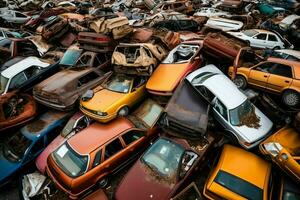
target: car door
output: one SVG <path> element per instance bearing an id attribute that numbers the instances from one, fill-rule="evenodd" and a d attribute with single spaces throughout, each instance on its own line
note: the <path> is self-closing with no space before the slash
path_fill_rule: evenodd
<path id="1" fill-rule="evenodd" d="M 274 63 L 267 62 L 263 62 L 251 68 L 248 77 L 248 84 L 263 88 L 266 88 L 267 86 L 268 79 L 270 75 L 269 70 L 273 64 Z"/>
<path id="2" fill-rule="evenodd" d="M 267 34 L 265 33 L 260 33 L 256 34 L 253 38 L 252 41 L 250 41 L 251 46 L 263 48 L 265 48 L 267 43 Z"/>
<path id="3" fill-rule="evenodd" d="M 268 42 L 266 44 L 268 48 L 272 49 L 276 47 L 280 47 L 278 43 L 278 41 L 277 37 L 273 34 L 268 34 L 268 38 L 267 40 Z"/>
<path id="4" fill-rule="evenodd" d="M 132 105 L 143 98 L 145 93 L 145 85 L 146 81 L 145 77 L 139 76 L 137 77 L 135 77 L 133 82 L 131 90 L 129 96 L 130 97 L 126 99 L 130 100 L 127 103 Z"/>
<path id="5" fill-rule="evenodd" d="M 216 97 L 213 101 L 213 113 L 214 117 L 224 128 L 228 130 L 232 130 L 232 129 L 228 122 L 228 110 L 222 102 L 217 98 Z"/>
<path id="6" fill-rule="evenodd" d="M 274 91 L 279 93 L 290 86 L 293 80 L 293 74 L 291 66 L 281 64 L 273 63 L 273 66 L 269 69 L 270 75 L 268 79 L 267 85 L 267 89 Z"/>

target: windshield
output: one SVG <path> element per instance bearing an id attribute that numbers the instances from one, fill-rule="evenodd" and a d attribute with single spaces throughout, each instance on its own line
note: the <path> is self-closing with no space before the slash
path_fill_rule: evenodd
<path id="1" fill-rule="evenodd" d="M 242 124 L 242 118 L 248 115 L 254 111 L 254 107 L 253 106 L 249 100 L 246 100 L 246 101 L 236 108 L 233 109 L 229 111 L 230 119 L 230 121 L 233 126 L 237 126 L 241 124 Z"/>
<path id="2" fill-rule="evenodd" d="M 179 168 L 179 164 L 181 157 L 184 153 L 185 149 L 179 145 L 170 141 L 166 139 L 159 139 L 151 146 L 141 158 L 142 162 L 146 164 L 149 168 L 165 178 L 169 180 L 175 180 Z"/>
<path id="3" fill-rule="evenodd" d="M 136 110 L 133 114 L 135 116 L 140 119 L 144 122 L 150 127 L 154 126 L 154 125 L 158 119 L 162 111 L 162 108 L 158 105 L 152 101 L 147 101 Z"/>
<path id="4" fill-rule="evenodd" d="M 193 85 L 198 84 L 202 84 L 204 81 L 213 76 L 217 74 L 216 73 L 208 72 L 203 72 L 199 74 L 194 77 L 191 82 Z"/>
<path id="5" fill-rule="evenodd" d="M 162 63 L 167 64 L 181 63 L 185 63 L 189 61 L 195 54 L 199 48 L 199 46 L 197 45 L 193 45 L 181 44 L 179 45 L 171 51 Z"/>
<path id="6" fill-rule="evenodd" d="M 8 82 L 8 78 L 4 77 L 5 76 L 0 75 L 0 92 L 1 94 L 4 93 Z"/>
<path id="7" fill-rule="evenodd" d="M 133 78 L 126 76 L 113 76 L 111 79 L 104 84 L 104 88 L 105 88 L 111 91 L 123 93 L 128 93 L 130 90 L 131 83 L 133 80 Z"/>
<path id="8" fill-rule="evenodd" d="M 21 132 L 17 132 L 16 134 L 3 144 L 3 151 L 4 155 L 7 159 L 12 161 L 15 162 L 20 162 L 23 158 L 26 151 L 29 147 L 31 145 L 32 141 L 25 137 Z"/>
<path id="9" fill-rule="evenodd" d="M 253 30 L 246 30 L 241 32 L 245 33 L 244 34 L 250 37 L 251 37 L 258 33 L 257 31 Z"/>
<path id="10" fill-rule="evenodd" d="M 68 136 L 73 130 L 74 126 L 76 122 L 76 119 L 70 118 L 70 119 L 65 126 L 61 132 L 61 136 L 64 137 Z"/>
<path id="11" fill-rule="evenodd" d="M 71 50 L 67 50 L 64 54 L 60 62 L 60 65 L 64 65 L 71 66 L 75 65 L 76 61 L 77 61 L 81 54 L 82 50 L 72 49 Z"/>
<path id="12" fill-rule="evenodd" d="M 67 142 L 61 146 L 56 150 L 53 152 L 53 156 L 56 162 L 59 166 L 68 176 L 73 177 L 77 177 L 83 175 L 86 170 L 88 166 L 88 156 L 86 155 L 80 155 L 73 150 L 68 144 Z"/>

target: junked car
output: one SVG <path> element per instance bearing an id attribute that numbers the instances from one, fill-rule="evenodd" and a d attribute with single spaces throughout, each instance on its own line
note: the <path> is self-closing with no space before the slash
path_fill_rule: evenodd
<path id="1" fill-rule="evenodd" d="M 293 48 L 293 45 L 292 45 L 280 35 L 270 31 L 258 29 L 250 29 L 239 32 L 227 32 L 230 34 L 245 41 L 252 47 L 262 48 L 277 49 L 289 48 Z"/>
<path id="2" fill-rule="evenodd" d="M 168 56 L 164 59 L 154 72 L 148 81 L 146 87 L 149 93 L 156 95 L 167 96 L 171 96 L 182 79 L 189 73 L 195 70 L 201 65 L 202 61 L 201 53 L 202 43 L 199 41 L 186 41 L 188 42 L 183 42 L 169 52 Z"/>
<path id="3" fill-rule="evenodd" d="M 0 13 L 0 17 L 1 17 L 5 20 L 7 21 L 5 22 L 16 24 L 23 24 L 30 20 L 31 17 L 20 12 L 20 11 L 11 10 L 7 10 L 5 11 Z"/>
<path id="4" fill-rule="evenodd" d="M 198 10 L 197 9 L 193 15 L 195 17 L 213 17 L 220 16 L 229 15 L 229 13 L 225 11 L 220 10 L 212 7 L 203 7 Z"/>
<path id="5" fill-rule="evenodd" d="M 190 3 L 189 1 L 165 1 L 156 7 L 152 9 L 156 12 L 167 11 L 174 11 L 186 14 L 191 13 L 193 11 L 193 7 Z"/>
<path id="6" fill-rule="evenodd" d="M 68 31 L 69 25 L 67 20 L 60 17 L 56 17 L 56 18 L 52 20 L 43 26 L 42 33 L 43 38 L 48 41 L 52 41 L 56 39 L 61 37 L 62 36 Z"/>
<path id="7" fill-rule="evenodd" d="M 0 132 L 2 132 L 10 128 L 19 126 L 24 124 L 33 119 L 36 114 L 37 110 L 35 101 L 34 100 L 30 95 L 26 94 L 7 93 L 7 94 L 1 96 L 0 99 Z"/>
<path id="8" fill-rule="evenodd" d="M 36 159 L 35 163 L 38 170 L 43 174 L 45 174 L 46 167 L 47 163 L 47 159 L 49 155 L 68 139 L 70 138 L 83 129 L 89 126 L 92 122 L 93 121 L 86 116 L 79 112 L 77 112 L 71 117 L 70 118 L 64 127 L 60 132 L 60 133 L 42 152 Z"/>
<path id="9" fill-rule="evenodd" d="M 190 19 L 181 19 L 179 20 L 166 20 L 160 21 L 154 24 L 152 27 L 156 29 L 161 29 L 173 31 L 189 31 L 196 32 L 200 30 L 200 27 L 196 20 Z"/>
<path id="10" fill-rule="evenodd" d="M 69 113 L 65 113 L 50 111 L 48 111 L 37 118 L 22 128 L 18 131 L 11 137 L 7 140 L 2 143 L 1 142 L 0 160 L 1 166 L 0 170 L 1 174 L 0 179 L 0 184 L 4 184 L 8 182 L 11 178 L 31 163 L 43 150 L 57 135 L 64 124 L 68 119 L 70 115 Z"/>
<path id="11" fill-rule="evenodd" d="M 205 25 L 207 27 L 224 31 L 237 31 L 241 29 L 242 29 L 243 25 L 244 25 L 243 22 L 235 20 L 232 20 L 220 17 L 210 17 L 207 21 Z"/>
<path id="12" fill-rule="evenodd" d="M 300 135 L 297 130 L 291 127 L 285 126 L 272 135 L 268 138 L 262 143 L 261 143 L 259 147 L 262 154 L 263 154 L 272 160 L 276 164 L 291 177 L 295 180 L 299 182 L 300 180 L 300 151 L 299 153 L 300 145 Z"/>
<path id="13" fill-rule="evenodd" d="M 144 76 L 150 76 L 153 72 L 161 60 L 164 59 L 167 53 L 166 50 L 159 45 L 148 43 L 131 44 L 127 43 L 120 43 L 115 49 L 112 56 L 111 62 L 114 67 L 115 72 L 119 73 L 130 74 L 136 74 Z"/>
<path id="14" fill-rule="evenodd" d="M 271 164 L 254 154 L 245 150 L 226 144 L 224 147 L 218 162 L 216 166 L 212 169 L 206 182 L 204 188 L 203 193 L 206 198 L 211 200 L 218 199 L 252 199 L 269 200 L 273 199 L 270 193 L 273 189 L 274 184 L 271 172 Z M 253 172 L 250 175 L 249 172 Z"/>
<path id="15" fill-rule="evenodd" d="M 229 67 L 229 75 L 233 78 L 235 83 L 239 88 L 244 89 L 249 85 L 269 92 L 281 95 L 283 103 L 287 105 L 292 107 L 296 107 L 300 102 L 298 76 L 298 70 L 300 66 L 300 62 L 271 57 L 264 61 L 259 62 L 258 64 L 254 63 L 253 64 L 244 62 L 244 56 L 242 51 L 237 57 L 234 63 L 234 67 Z M 234 76 L 234 70 L 236 71 Z M 254 60 L 251 61 L 254 62 Z"/>
<path id="16" fill-rule="evenodd" d="M 254 105 L 246 97 L 229 78 L 224 75 L 215 65 L 207 65 L 189 74 L 186 78 L 194 87 L 196 91 L 211 103 L 213 115 L 216 121 L 218 121 L 221 126 L 225 128 L 225 136 L 229 137 L 233 142 L 238 144 L 247 149 L 255 147 L 269 135 L 272 133 L 273 123 Z"/>
<path id="17" fill-rule="evenodd" d="M 22 60 L 2 71 L 0 76 L 1 86 L 0 94 L 2 95 L 8 92 L 16 90 L 21 90 L 25 91 L 30 89 L 36 84 L 56 72 L 58 68 L 58 63 L 50 63 L 42 60 L 36 57 L 32 57 L 30 56 Z"/>
<path id="18" fill-rule="evenodd" d="M 181 190 L 188 185 L 198 169 L 204 163 L 202 162 L 206 157 L 208 152 L 216 142 L 214 136 L 209 136 L 206 143 L 196 142 L 192 143 L 187 140 L 178 138 L 162 137 L 155 141 L 136 162 L 127 173 L 117 188 L 114 197 L 118 200 L 143 199 L 151 198 L 157 200 L 164 200 L 171 199 Z"/>
<path id="19" fill-rule="evenodd" d="M 163 109 L 153 101 L 149 100 L 144 102 L 134 113 L 126 118 L 119 118 L 108 123 L 104 124 L 95 122 L 69 139 L 64 143 L 48 157 L 47 166 L 47 173 L 58 187 L 65 192 L 72 198 L 79 198 L 92 188 L 97 185 L 102 188 L 106 186 L 111 175 L 118 171 L 131 162 L 135 160 L 138 155 L 148 146 L 151 141 L 157 137 L 158 130 L 155 125 Z M 75 159 L 77 161 L 71 161 Z"/>
<path id="20" fill-rule="evenodd" d="M 88 68 L 79 70 L 73 69 L 69 69 L 63 70 L 55 74 L 47 79 L 36 85 L 33 89 L 33 95 L 37 102 L 57 110 L 71 110 L 75 107 L 78 102 L 80 96 L 88 90 L 93 88 L 102 83 L 110 73 L 104 74 L 104 72 L 94 68 Z"/>
<path id="21" fill-rule="evenodd" d="M 132 76 L 120 74 L 112 74 L 107 80 L 97 87 L 92 90 L 87 91 L 81 98 L 80 103 L 80 110 L 85 114 L 95 120 L 106 123 L 110 121 L 118 116 L 125 116 L 129 114 L 130 108 L 139 102 L 143 99 L 146 93 L 146 87 L 145 87 L 147 79 L 146 77 L 138 76 Z"/>
<path id="22" fill-rule="evenodd" d="M 63 56 L 60 61 L 59 64 L 62 68 L 66 68 L 71 67 L 75 65 L 78 59 L 81 55 L 83 51 L 83 49 L 81 49 L 80 50 L 79 45 L 72 45 L 65 51 Z"/>
<path id="23" fill-rule="evenodd" d="M 116 46 L 116 42 L 110 37 L 106 35 L 98 33 L 90 32 L 80 32 L 77 39 L 80 44 L 80 48 L 90 51 L 97 52 L 111 52 L 113 51 L 115 46 Z"/>

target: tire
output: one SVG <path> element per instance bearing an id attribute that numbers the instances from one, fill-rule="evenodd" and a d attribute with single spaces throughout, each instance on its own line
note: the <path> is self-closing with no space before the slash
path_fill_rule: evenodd
<path id="1" fill-rule="evenodd" d="M 300 100 L 300 96 L 299 95 L 296 91 L 290 90 L 286 91 L 285 91 L 282 96 L 282 100 L 284 104 L 291 107 L 295 107 L 295 106 L 299 105 Z"/>
<path id="2" fill-rule="evenodd" d="M 118 112 L 118 116 L 127 116 L 129 113 L 129 108 L 126 106 L 122 107 Z"/>
<path id="3" fill-rule="evenodd" d="M 272 49 L 275 50 L 277 50 L 282 49 L 278 46 L 276 46 Z"/>
<path id="4" fill-rule="evenodd" d="M 241 75 L 237 75 L 235 79 L 233 81 L 238 88 L 241 89 L 245 89 L 247 87 L 247 83 L 246 79 L 242 76 Z"/>
<path id="5" fill-rule="evenodd" d="M 250 41 L 246 40 L 247 45 L 250 47 L 251 44 Z"/>
<path id="6" fill-rule="evenodd" d="M 102 189 L 106 187 L 107 186 L 109 181 L 107 177 L 105 177 L 103 178 L 97 182 L 98 187 Z"/>

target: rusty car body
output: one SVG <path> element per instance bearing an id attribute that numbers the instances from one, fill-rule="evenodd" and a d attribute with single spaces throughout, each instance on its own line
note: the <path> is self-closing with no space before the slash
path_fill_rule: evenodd
<path id="1" fill-rule="evenodd" d="M 68 31 L 69 27 L 68 20 L 60 17 L 56 17 L 55 19 L 51 21 L 44 25 L 42 31 L 42 35 L 45 40 L 49 40 L 52 41 L 56 39 L 61 37 L 62 36 Z"/>
<path id="2" fill-rule="evenodd" d="M 130 118 L 119 118 L 106 124 L 94 123 L 89 126 L 68 140 L 50 155 L 48 158 L 46 171 L 55 184 L 72 198 L 82 197 L 86 192 L 97 184 L 101 187 L 105 187 L 108 183 L 109 175 L 113 174 L 132 161 L 148 146 L 151 141 L 157 137 L 158 131 L 156 124 L 163 110 L 158 104 L 151 100 L 147 100 Z M 71 154 L 78 159 L 79 162 L 71 164 L 68 161 Z M 78 166 L 79 171 L 73 172 L 72 166 Z"/>
<path id="3" fill-rule="evenodd" d="M 190 82 L 184 79 L 178 86 L 173 95 L 169 101 L 165 109 L 166 114 L 164 116 L 163 123 L 163 127 L 169 134 L 183 138 L 192 139 L 197 139 L 202 138 L 205 134 L 207 129 L 208 123 L 210 104 L 196 92 Z"/>
<path id="4" fill-rule="evenodd" d="M 112 56 L 112 65 L 114 65 L 114 70 L 119 73 L 134 74 L 149 76 L 153 73 L 153 71 L 161 60 L 164 59 L 167 53 L 165 49 L 158 45 L 147 43 L 132 44 L 126 43 L 120 43 L 116 48 Z"/>
<path id="5" fill-rule="evenodd" d="M 83 94 L 89 89 L 95 87 L 104 81 L 107 74 L 106 75 L 101 71 L 95 68 L 87 68 L 85 69 L 76 70 L 74 69 L 69 69 L 63 70 L 50 77 L 34 87 L 33 91 L 33 95 L 36 100 L 40 103 L 49 107 L 59 110 L 69 110 L 73 109 L 76 104 L 79 97 Z"/>
<path id="6" fill-rule="evenodd" d="M 115 49 L 114 48 L 116 45 L 114 40 L 108 36 L 100 33 L 86 32 L 80 32 L 77 39 L 80 44 L 80 48 L 90 51 L 99 52 L 111 52 Z"/>
<path id="7" fill-rule="evenodd" d="M 26 123 L 31 120 L 33 119 L 36 114 L 37 110 L 35 101 L 34 100 L 30 95 L 26 94 L 7 93 L 7 94 L 1 96 L 0 99 L 0 132 L 1 132 L 10 128 L 19 126 Z"/>

